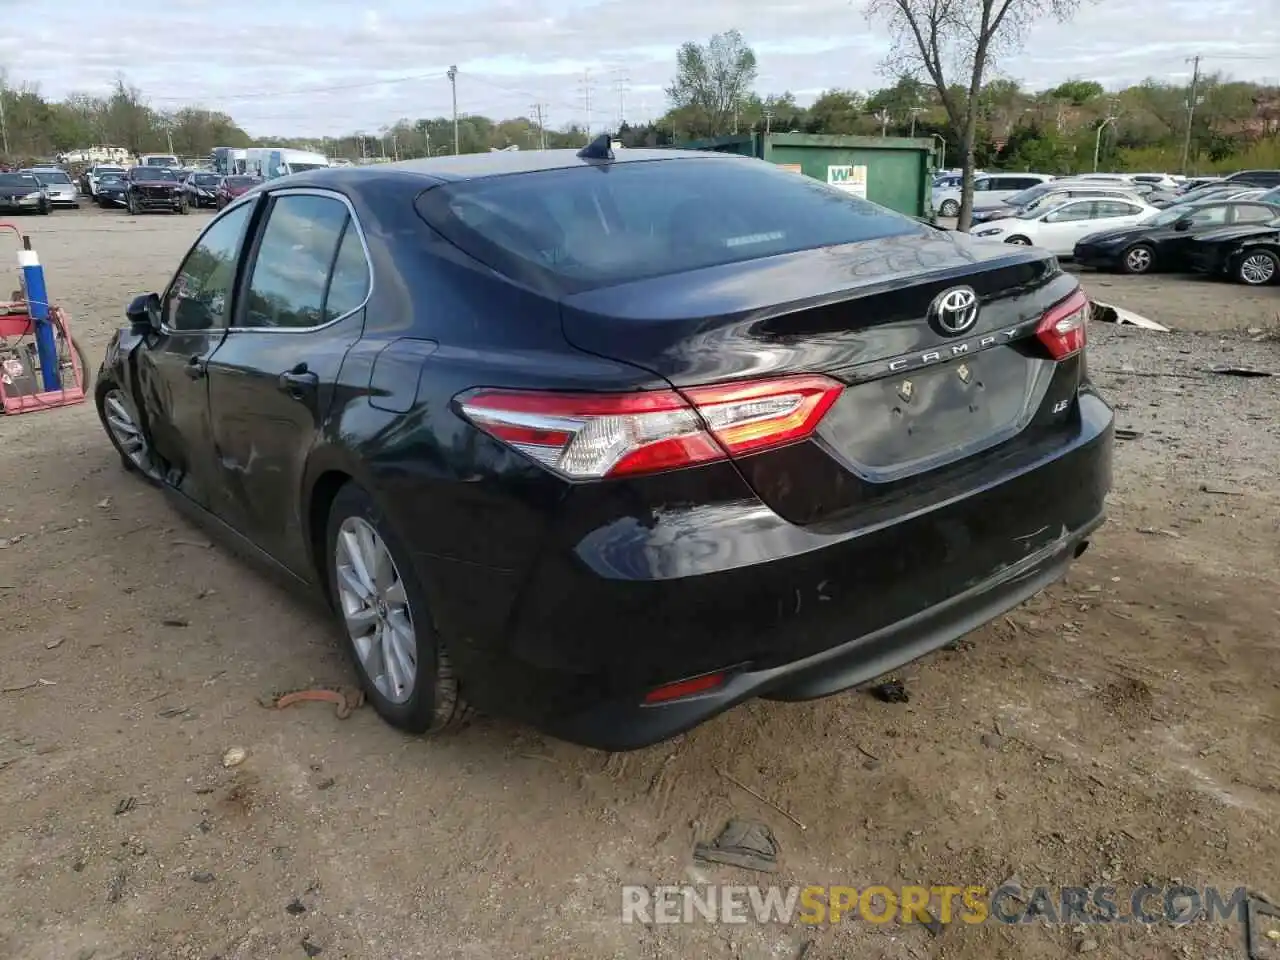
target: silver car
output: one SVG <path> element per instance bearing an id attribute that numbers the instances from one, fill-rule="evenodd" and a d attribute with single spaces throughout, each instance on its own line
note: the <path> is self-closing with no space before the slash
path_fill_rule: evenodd
<path id="1" fill-rule="evenodd" d="M 44 188 L 53 206 L 66 206 L 78 209 L 80 196 L 77 186 L 69 175 L 64 171 L 58 168 L 31 168 L 20 171 L 36 177 Z"/>

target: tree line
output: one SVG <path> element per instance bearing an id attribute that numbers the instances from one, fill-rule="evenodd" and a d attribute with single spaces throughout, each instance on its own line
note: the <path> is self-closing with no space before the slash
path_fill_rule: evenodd
<path id="1" fill-rule="evenodd" d="M 960 167 L 968 155 L 975 166 L 1062 174 L 1092 169 L 1096 152 L 1100 169 L 1178 171 L 1185 151 L 1190 173 L 1249 167 L 1280 167 L 1280 90 L 1211 74 L 1200 79 L 1188 142 L 1187 87 L 1151 80 L 1113 93 L 1085 78 L 1036 92 L 1002 76 L 965 85 L 963 73 L 950 77 L 912 47 L 911 19 L 932 6 L 952 10 L 952 0 L 885 0 L 872 6 L 900 31 L 890 66 L 899 72 L 888 86 L 866 92 L 833 87 L 803 106 L 791 92 L 761 93 L 756 90 L 757 56 L 736 30 L 716 35 L 705 43 L 687 42 L 677 50 L 666 114 L 650 122 L 623 124 L 615 133 L 628 147 L 665 146 L 696 139 L 757 132 L 907 136 L 933 139 L 946 166 Z M 149 106 L 142 92 L 121 75 L 107 96 L 73 95 L 58 103 L 44 99 L 37 88 L 0 83 L 5 159 L 44 158 L 93 143 L 123 146 L 135 153 L 172 152 L 182 156 L 206 156 L 214 146 L 296 146 L 352 159 L 422 157 L 454 152 L 453 118 L 404 118 L 374 133 L 333 138 L 251 137 L 228 114 L 194 106 L 165 112 Z M 479 115 L 462 115 L 457 126 L 462 153 L 508 148 L 565 147 L 585 144 L 589 133 L 578 124 L 543 130 L 527 117 L 498 120 Z M 1022 19 L 1002 21 L 1025 31 L 1034 12 L 1066 14 L 1071 5 L 1056 6 L 1049 0 L 976 0 L 977 6 L 1022 13 Z M 974 36 L 993 29 L 980 21 L 968 27 Z"/>

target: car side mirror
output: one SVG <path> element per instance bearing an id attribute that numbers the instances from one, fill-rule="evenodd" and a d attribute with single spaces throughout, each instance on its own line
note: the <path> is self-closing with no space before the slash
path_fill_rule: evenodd
<path id="1" fill-rule="evenodd" d="M 161 306 L 159 296 L 153 293 L 136 296 L 126 310 L 126 316 L 130 323 L 131 329 L 135 334 L 144 335 L 148 333 L 159 333 L 161 329 Z"/>
<path id="2" fill-rule="evenodd" d="M 1182 218 L 1174 222 L 1174 230 L 1181 232 L 1186 231 L 1190 229 L 1192 222 L 1190 218 Z"/>

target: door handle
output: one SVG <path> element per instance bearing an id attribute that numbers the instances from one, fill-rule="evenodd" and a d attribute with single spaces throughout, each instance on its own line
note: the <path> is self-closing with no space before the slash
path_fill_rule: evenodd
<path id="1" fill-rule="evenodd" d="M 206 374 L 206 362 L 196 355 L 189 359 L 184 369 L 189 379 L 196 380 L 203 378 Z"/>
<path id="2" fill-rule="evenodd" d="M 306 363 L 299 363 L 291 370 L 280 374 L 278 380 L 279 389 L 295 400 L 304 401 L 308 400 L 319 384 L 318 375 L 308 370 Z"/>

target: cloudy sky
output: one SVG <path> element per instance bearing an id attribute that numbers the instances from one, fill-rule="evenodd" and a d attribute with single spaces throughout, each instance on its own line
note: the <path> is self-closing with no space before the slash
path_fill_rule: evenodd
<path id="1" fill-rule="evenodd" d="M 44 95 L 59 98 L 73 91 L 103 94 L 120 71 L 159 109 L 195 104 L 225 110 L 252 134 L 318 135 L 376 131 L 400 118 L 447 114 L 451 108 L 447 67 L 457 64 L 459 110 L 497 116 L 527 115 L 541 101 L 551 127 L 587 118 L 585 90 L 591 91 L 592 118 L 597 128 L 624 112 L 630 120 L 661 114 L 678 44 L 736 26 L 760 55 L 760 91 L 793 90 L 804 100 L 833 85 L 864 90 L 885 84 L 878 70 L 888 42 L 882 29 L 865 21 L 861 0 L 434 0 L 66 0 L 55 4 L 0 0 L 0 10 L 8 6 L 0 54 L 10 84 L 37 84 Z M 1192 54 L 1204 56 L 1204 69 L 1246 79 L 1280 81 L 1280 0 L 1088 0 L 1070 24 L 1043 24 L 1031 34 L 1023 53 L 1003 63 L 1003 72 L 1037 88 L 1075 77 L 1093 78 L 1113 87 L 1150 77 L 1185 83 Z"/>

